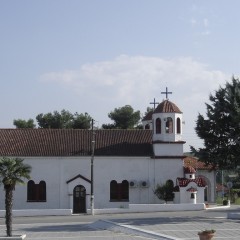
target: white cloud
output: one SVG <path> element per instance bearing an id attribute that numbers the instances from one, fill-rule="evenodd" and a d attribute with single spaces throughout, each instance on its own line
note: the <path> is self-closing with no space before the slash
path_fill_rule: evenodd
<path id="1" fill-rule="evenodd" d="M 209 25 L 209 20 L 206 18 L 204 18 L 203 21 L 203 25 L 206 27 L 210 26 Z"/>
<path id="2" fill-rule="evenodd" d="M 88 106 L 88 109 L 92 109 L 92 113 L 96 119 L 100 120 L 101 123 L 106 123 L 106 119 L 102 119 L 114 108 L 123 106 L 128 104 L 132 105 L 135 110 L 140 110 L 143 114 L 151 101 L 155 98 L 159 103 L 165 96 L 160 94 L 166 87 L 174 93 L 168 98 L 177 104 L 184 113 L 184 117 L 186 122 L 185 131 L 185 136 L 189 146 L 193 144 L 197 139 L 194 130 L 196 120 L 198 112 L 205 113 L 205 102 L 207 102 L 210 93 L 218 89 L 219 85 L 223 85 L 231 77 L 220 71 L 212 70 L 206 65 L 196 61 L 188 57 L 183 57 L 168 59 L 154 57 L 122 55 L 112 60 L 82 65 L 79 69 L 73 70 L 67 70 L 60 72 L 52 72 L 42 75 L 41 79 L 45 81 L 54 81 L 55 84 L 60 84 L 78 94 L 79 101 L 86 105 L 94 103 L 94 106 Z"/>
<path id="3" fill-rule="evenodd" d="M 197 24 L 197 20 L 193 18 L 190 20 L 190 22 L 193 27 Z"/>
<path id="4" fill-rule="evenodd" d="M 209 19 L 207 18 L 200 19 L 192 18 L 190 21 L 191 26 L 193 27 L 196 32 L 197 35 L 206 36 L 211 34 L 211 32 L 209 28 Z"/>
<path id="5" fill-rule="evenodd" d="M 211 34 L 211 32 L 207 30 L 208 31 L 202 31 L 200 35 L 205 36 L 207 36 Z"/>

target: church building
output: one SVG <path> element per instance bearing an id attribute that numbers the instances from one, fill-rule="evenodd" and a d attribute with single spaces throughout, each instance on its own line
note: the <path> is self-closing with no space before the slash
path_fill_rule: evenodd
<path id="1" fill-rule="evenodd" d="M 32 166 L 31 179 L 24 185 L 16 186 L 14 194 L 14 209 L 71 209 L 72 213 L 84 213 L 91 208 L 91 195 L 94 195 L 94 208 L 98 209 L 109 208 L 128 208 L 129 204 L 156 204 L 161 202 L 154 193 L 157 184 L 163 184 L 170 180 L 174 186 L 174 203 L 192 203 L 215 202 L 215 186 L 214 173 L 209 171 L 208 167 L 193 158 L 184 156 L 183 149 L 185 142 L 182 138 L 182 132 L 183 114 L 179 107 L 167 99 L 158 104 L 153 112 L 148 113 L 143 120 L 144 129 L 131 129 L 127 130 L 117 129 L 108 130 L 54 129 L 0 129 L 0 156 L 24 158 L 24 162 Z M 4 209 L 4 189 L 0 185 L 0 210 Z"/>

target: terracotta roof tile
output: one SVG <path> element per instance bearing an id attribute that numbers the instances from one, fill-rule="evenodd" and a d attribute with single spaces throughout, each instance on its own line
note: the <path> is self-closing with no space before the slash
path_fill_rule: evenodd
<path id="1" fill-rule="evenodd" d="M 143 117 L 142 121 L 147 121 L 152 120 L 152 117 L 153 111 L 149 111 L 145 116 L 146 117 Z"/>
<path id="2" fill-rule="evenodd" d="M 181 111 L 175 104 L 168 100 L 165 100 L 159 104 L 155 110 L 154 113 L 182 113 Z"/>
<path id="3" fill-rule="evenodd" d="M 198 177 L 194 179 L 181 178 L 177 178 L 177 180 L 179 187 L 186 187 L 190 182 L 194 182 L 196 183 L 198 187 L 202 187 L 206 186 L 206 184 L 203 178 L 199 177 Z"/>
<path id="4" fill-rule="evenodd" d="M 186 157 L 185 157 L 183 161 L 184 161 L 184 167 L 188 167 L 190 166 L 194 168 L 196 171 L 197 169 L 204 170 L 212 170 L 212 166 L 211 165 L 207 165 L 203 162 L 197 160 L 199 159 L 192 157 L 188 156 Z"/>
<path id="5" fill-rule="evenodd" d="M 91 155 L 92 130 L 70 129 L 0 129 L 0 156 L 60 156 Z M 152 156 L 152 135 L 151 130 L 95 130 L 95 156 Z"/>

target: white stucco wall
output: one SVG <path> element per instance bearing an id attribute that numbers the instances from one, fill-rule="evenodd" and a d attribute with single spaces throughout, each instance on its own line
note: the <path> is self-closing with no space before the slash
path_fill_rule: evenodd
<path id="1" fill-rule="evenodd" d="M 211 202 L 215 202 L 216 194 L 216 182 L 215 177 L 216 179 L 215 172 L 216 171 L 202 170 L 197 169 L 196 176 L 199 176 L 203 177 L 207 184 L 207 190 L 206 188 L 208 198 L 207 201 L 211 203 Z"/>
<path id="2" fill-rule="evenodd" d="M 170 179 L 175 183 L 177 177 L 183 177 L 183 163 L 181 159 L 157 159 L 146 157 L 95 157 L 94 162 L 94 186 L 95 208 L 101 209 L 102 208 L 128 207 L 129 204 L 145 204 L 160 203 L 160 200 L 153 194 L 153 190 L 157 184 L 162 184 Z M 76 185 L 83 185 L 86 189 L 87 196 L 86 207 L 90 209 L 90 183 L 81 178 L 76 179 L 67 184 L 66 182 L 80 174 L 90 180 L 90 166 L 91 160 L 89 156 L 84 157 L 57 157 L 53 158 L 43 157 L 25 157 L 25 163 L 31 164 L 32 168 L 31 178 L 36 184 L 43 180 L 46 182 L 47 196 L 47 202 L 27 202 L 27 185 L 17 186 L 14 192 L 14 209 L 72 209 L 73 205 L 73 199 L 71 192 Z M 129 202 L 110 202 L 110 183 L 113 179 L 120 183 L 124 180 L 130 181 L 135 180 L 138 184 L 142 181 L 147 181 L 149 186 L 145 188 L 141 187 L 133 188 L 129 188 Z M 0 209 L 4 209 L 4 191 L 2 186 L 0 186 Z M 209 174 L 209 180 L 212 181 L 214 179 Z M 211 184 L 210 189 L 214 188 Z"/>
<path id="3" fill-rule="evenodd" d="M 157 183 L 163 183 L 170 178 L 174 183 L 177 176 L 182 176 L 182 160 L 154 159 L 147 157 L 95 157 L 94 162 L 94 186 L 95 208 L 118 207 L 127 207 L 129 203 L 137 203 L 141 204 L 156 203 L 160 202 L 152 192 Z M 27 156 L 24 161 L 32 166 L 31 178 L 36 184 L 43 180 L 46 182 L 47 196 L 47 202 L 27 202 L 27 185 L 21 186 L 16 186 L 14 193 L 14 209 L 65 209 L 72 208 L 72 196 L 68 189 L 72 189 L 78 184 L 82 185 L 86 188 L 87 198 L 86 206 L 90 209 L 90 183 L 80 178 L 74 180 L 68 184 L 66 182 L 79 174 L 90 180 L 90 157 L 56 157 L 54 158 L 40 157 L 27 158 Z M 134 180 L 138 182 L 144 181 L 148 182 L 148 187 L 129 188 L 129 202 L 110 202 L 110 183 L 113 179 L 120 183 L 124 180 L 130 181 Z M 2 188 L 0 198 L 0 208 L 4 209 L 4 192 Z"/>
<path id="4" fill-rule="evenodd" d="M 182 156 L 183 154 L 183 144 L 179 143 L 180 144 L 174 143 L 156 143 L 153 145 L 154 151 L 156 156 Z"/>

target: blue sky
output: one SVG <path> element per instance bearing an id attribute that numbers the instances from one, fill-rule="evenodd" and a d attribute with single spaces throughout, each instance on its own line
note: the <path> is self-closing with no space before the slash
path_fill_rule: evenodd
<path id="1" fill-rule="evenodd" d="M 0 1 L 0 79 L 1 83 L 0 106 L 1 115 L 0 122 L 0 128 L 13 128 L 13 119 L 35 119 L 37 114 L 58 111 L 65 109 L 71 112 L 88 113 L 95 119 L 98 126 L 111 122 L 107 115 L 114 109 L 128 104 L 144 113 L 154 97 L 160 103 L 165 97 L 160 93 L 167 88 L 174 93 L 168 99 L 176 104 L 184 112 L 184 138 L 187 142 L 185 148 L 186 152 L 189 145 L 202 146 L 194 131 L 195 123 L 198 113 L 205 113 L 205 104 L 208 100 L 208 95 L 231 79 L 232 75 L 239 76 L 240 64 L 239 46 L 240 42 L 239 18 L 240 0 L 218 0 L 181 0 L 100 0 L 38 0 L 19 0 Z"/>

